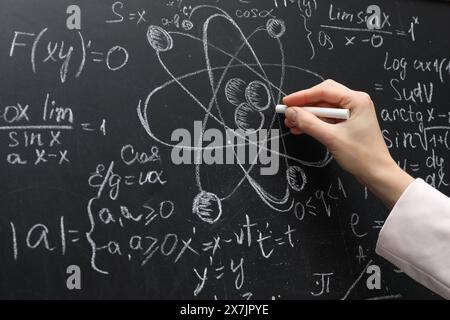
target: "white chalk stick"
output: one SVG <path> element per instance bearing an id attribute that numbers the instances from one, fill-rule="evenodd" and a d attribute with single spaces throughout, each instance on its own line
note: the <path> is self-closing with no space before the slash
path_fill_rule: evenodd
<path id="1" fill-rule="evenodd" d="M 319 117 L 328 118 L 342 119 L 346 120 L 350 118 L 350 110 L 341 108 L 330 108 L 320 107 L 304 106 L 302 107 L 301 107 Z M 288 106 L 284 105 L 277 105 L 276 108 L 276 112 L 284 114 Z"/>

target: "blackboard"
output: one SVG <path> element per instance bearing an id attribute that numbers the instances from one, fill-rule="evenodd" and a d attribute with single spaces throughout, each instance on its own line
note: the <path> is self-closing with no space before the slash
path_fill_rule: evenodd
<path id="1" fill-rule="evenodd" d="M 439 298 L 374 253 L 377 236 L 389 211 L 357 181 L 338 167 L 326 149 L 309 137 L 289 135 L 272 108 L 284 95 L 331 78 L 372 95 L 386 142 L 394 158 L 404 169 L 446 193 L 450 193 L 448 172 L 450 115 L 448 106 L 450 73 L 449 5 L 444 2 L 417 1 L 305 0 L 223 1 L 217 0 L 99 1 L 1 0 L 0 11 L 0 298 L 11 298 L 280 299 L 382 299 Z M 235 155 L 237 148 L 255 146 L 259 153 L 270 149 L 279 161 L 274 172 L 262 158 L 253 163 Z M 250 137 L 230 142 L 226 129 L 268 133 L 252 145 Z M 380 19 L 367 21 L 369 5 L 378 5 Z M 223 137 L 219 147 L 211 147 L 206 137 Z M 378 267 L 380 287 L 369 278 Z M 207 163 L 213 157 L 226 163 Z M 226 162 L 226 154 L 237 161 Z M 188 132 L 190 140 L 180 140 Z"/>

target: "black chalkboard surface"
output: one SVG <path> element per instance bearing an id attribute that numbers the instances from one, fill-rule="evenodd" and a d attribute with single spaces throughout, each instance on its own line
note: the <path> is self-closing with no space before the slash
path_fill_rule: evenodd
<path id="1" fill-rule="evenodd" d="M 383 135 L 393 156 L 404 169 L 446 193 L 450 193 L 448 172 L 450 115 L 448 106 L 450 74 L 449 4 L 440 2 L 418 1 L 305 0 L 223 1 L 215 0 L 101 1 L 1 0 L 0 11 L 0 298 L 11 298 L 280 299 L 372 299 L 439 298 L 374 253 L 377 236 L 389 212 L 375 197 L 337 166 L 325 148 L 307 136 L 295 137 L 288 134 L 274 108 L 284 95 L 331 78 L 356 89 L 370 93 L 376 105 Z"/>

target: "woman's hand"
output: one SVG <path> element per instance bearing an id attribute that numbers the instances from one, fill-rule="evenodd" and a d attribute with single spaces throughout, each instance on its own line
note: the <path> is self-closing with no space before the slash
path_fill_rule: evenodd
<path id="1" fill-rule="evenodd" d="M 393 207 L 405 189 L 414 179 L 401 169 L 392 158 L 384 141 L 378 122 L 373 102 L 368 94 L 352 90 L 332 80 L 327 80 L 309 89 L 296 92 L 284 98 L 283 103 L 289 106 L 285 114 L 285 125 L 290 128 L 291 133 L 296 134 L 306 133 L 319 141 L 329 149 L 338 163 L 346 170 L 354 175 L 361 183 L 365 185 L 389 207 Z M 307 105 L 329 107 L 338 107 L 350 109 L 351 115 L 350 119 L 343 121 L 332 119 L 321 119 L 309 112 L 298 107 Z"/>

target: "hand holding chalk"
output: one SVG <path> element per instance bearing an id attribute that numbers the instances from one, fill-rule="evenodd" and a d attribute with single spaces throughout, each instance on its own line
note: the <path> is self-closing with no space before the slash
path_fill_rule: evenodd
<path id="1" fill-rule="evenodd" d="M 352 90 L 343 85 L 331 80 L 327 80 L 315 86 L 296 92 L 284 98 L 283 103 L 289 106 L 316 105 L 322 104 L 337 106 L 331 110 L 341 112 L 351 110 L 351 121 L 344 121 L 337 123 L 327 120 L 323 114 L 316 116 L 300 107 L 276 108 L 281 112 L 285 111 L 285 119 L 284 123 L 293 135 L 304 134 L 310 135 L 325 145 L 336 161 L 346 170 L 354 175 L 362 184 L 366 186 L 389 207 L 393 206 L 408 185 L 414 180 L 399 167 L 390 155 L 378 123 L 377 116 L 374 105 L 369 95 L 363 92 Z M 330 108 L 319 108 L 314 111 L 323 111 Z M 334 113 L 327 116 L 335 116 Z"/>
<path id="2" fill-rule="evenodd" d="M 300 107 L 306 110 L 319 117 L 328 118 L 341 119 L 346 120 L 350 118 L 350 110 L 347 109 L 337 108 L 313 107 L 311 106 L 303 106 L 305 107 Z M 282 113 L 283 115 L 288 107 L 285 105 L 277 105 L 276 108 L 276 112 L 281 114 Z"/>

